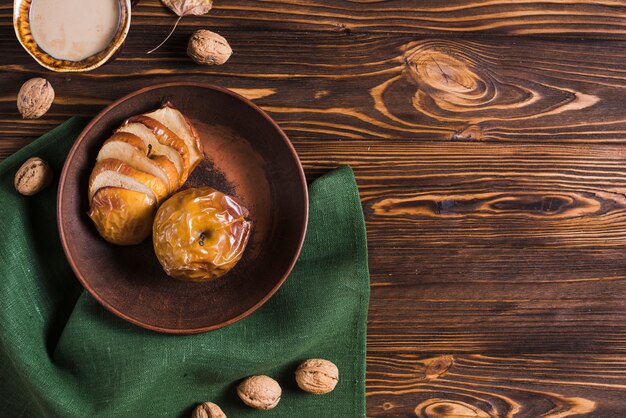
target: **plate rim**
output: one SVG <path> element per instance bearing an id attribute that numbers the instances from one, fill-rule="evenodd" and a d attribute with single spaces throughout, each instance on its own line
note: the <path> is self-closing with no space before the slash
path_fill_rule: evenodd
<path id="1" fill-rule="evenodd" d="M 278 290 L 290 275 L 300 255 L 305 239 L 308 225 L 309 211 L 309 202 L 307 182 L 302 164 L 294 147 L 288 137 L 276 122 L 256 104 L 239 94 L 223 87 L 204 82 L 193 82 L 177 81 L 151 85 L 132 92 L 111 103 L 94 116 L 77 137 L 67 155 L 59 178 L 56 207 L 57 215 L 57 225 L 60 239 L 65 256 L 73 272 L 85 290 L 97 300 L 99 304 L 115 315 L 139 327 L 166 334 L 195 334 L 219 329 L 235 323 L 248 316 L 266 303 Z M 303 190 L 304 225 L 301 229 L 295 254 L 282 277 L 272 289 L 260 300 L 251 307 L 237 316 L 213 325 L 193 328 L 172 328 L 145 323 L 120 311 L 107 302 L 87 283 L 69 250 L 66 233 L 62 221 L 62 211 L 63 207 L 62 198 L 70 164 L 79 146 L 90 131 L 108 112 L 128 100 L 152 90 L 182 86 L 189 87 L 195 87 L 217 91 L 230 96 L 242 102 L 250 107 L 272 125 L 287 146 L 296 162 L 301 185 Z"/>

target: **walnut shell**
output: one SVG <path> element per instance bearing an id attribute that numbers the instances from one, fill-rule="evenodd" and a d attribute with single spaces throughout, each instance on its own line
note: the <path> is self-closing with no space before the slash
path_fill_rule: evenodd
<path id="1" fill-rule="evenodd" d="M 43 78 L 33 78 L 23 84 L 18 94 L 17 101 L 17 106 L 19 111 L 24 119 L 35 119 L 41 117 L 48 111 L 52 104 L 55 97 L 55 93 L 53 88 L 49 82 Z"/>
<path id="2" fill-rule="evenodd" d="M 279 403 L 282 392 L 280 385 L 273 379 L 267 376 L 261 375 L 249 377 L 239 384 L 237 388 L 237 394 L 245 404 L 253 408 L 263 410 L 268 410 L 274 408 Z"/>
<path id="3" fill-rule="evenodd" d="M 207 30 L 201 29 L 194 32 L 190 38 L 188 45 L 187 53 L 196 63 L 206 65 L 220 65 L 225 63 L 231 56 L 232 50 L 226 39 L 218 34 Z"/>
<path id="4" fill-rule="evenodd" d="M 225 414 L 219 406 L 211 402 L 208 401 L 198 405 L 193 411 L 192 418 L 227 418 Z"/>
<path id="5" fill-rule="evenodd" d="M 325 394 L 331 392 L 335 387 L 338 382 L 338 370 L 337 366 L 328 360 L 320 359 L 308 359 L 299 365 L 295 373 L 298 386 L 303 390 L 315 394 Z"/>
<path id="6" fill-rule="evenodd" d="M 20 194 L 28 196 L 36 194 L 45 188 L 52 181 L 53 175 L 52 169 L 50 167 L 45 161 L 38 157 L 32 157 L 25 162 L 17 171 L 14 180 L 14 185 L 16 189 Z"/>

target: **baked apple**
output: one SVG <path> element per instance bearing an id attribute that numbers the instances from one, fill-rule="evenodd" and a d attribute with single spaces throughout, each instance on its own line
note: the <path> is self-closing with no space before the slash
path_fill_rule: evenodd
<path id="1" fill-rule="evenodd" d="M 183 114 L 168 103 L 161 108 L 149 113 L 132 117 L 123 124 L 102 146 L 97 156 L 96 163 L 90 177 L 88 194 L 90 205 L 89 215 L 101 236 L 109 242 L 120 245 L 131 245 L 141 243 L 152 231 L 154 216 L 159 205 L 183 185 L 194 168 L 201 162 L 203 155 L 200 139 L 190 122 Z"/>
<path id="2" fill-rule="evenodd" d="M 156 256 L 167 274 L 177 279 L 200 282 L 206 282 L 223 275 L 233 268 L 241 258 L 250 236 L 251 224 L 247 219 L 248 211 L 231 197 L 209 187 L 189 189 L 176 193 L 160 206 L 155 217 L 153 228 L 153 243 Z"/>
<path id="3" fill-rule="evenodd" d="M 99 189 L 92 198 L 88 215 L 94 222 L 100 235 L 113 244 L 122 245 L 130 245 L 139 244 L 150 234 L 151 228 L 150 222 L 153 218 L 156 210 L 155 200 L 145 193 L 134 191 L 129 189 L 113 187 L 105 187 Z"/>

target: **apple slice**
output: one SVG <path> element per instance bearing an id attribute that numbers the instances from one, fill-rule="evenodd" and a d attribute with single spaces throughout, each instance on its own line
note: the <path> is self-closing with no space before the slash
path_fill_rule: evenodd
<path id="1" fill-rule="evenodd" d="M 137 122 L 146 126 L 157 139 L 160 144 L 168 146 L 176 150 L 180 155 L 182 159 L 183 165 L 180 181 L 180 185 L 184 184 L 190 173 L 190 154 L 189 149 L 184 141 L 160 122 L 152 118 L 142 115 L 138 115 L 128 119 L 129 123 Z"/>
<path id="2" fill-rule="evenodd" d="M 142 140 L 148 149 L 147 156 L 151 157 L 156 156 L 163 156 L 169 159 L 174 165 L 180 178 L 183 173 L 183 163 L 181 155 L 173 148 L 169 146 L 160 143 L 152 132 L 152 130 L 140 123 L 127 123 L 118 128 L 117 133 L 128 133 L 134 135 Z"/>
<path id="3" fill-rule="evenodd" d="M 168 103 L 163 107 L 144 115 L 158 121 L 168 129 L 173 132 L 185 142 L 189 150 L 190 158 L 190 174 L 203 157 L 203 152 L 199 137 L 197 133 L 186 117 L 178 110 L 173 107 Z"/>
<path id="4" fill-rule="evenodd" d="M 150 174 L 140 171 L 117 159 L 106 159 L 97 162 L 91 174 L 89 181 L 89 200 L 91 201 L 96 192 L 100 189 L 106 187 L 113 187 L 122 188 L 145 193 L 159 203 L 167 197 L 167 189 L 164 183 L 158 178 Z"/>
<path id="5" fill-rule="evenodd" d="M 131 245 L 138 244 L 150 235 L 156 210 L 155 200 L 145 193 L 117 187 L 103 187 L 96 192 L 90 202 L 90 210 L 88 214 L 94 223 L 101 236 L 109 242 L 119 245 Z"/>
<path id="6" fill-rule="evenodd" d="M 97 161 L 108 159 L 116 159 L 124 162 L 133 168 L 153 175 L 161 180 L 167 187 L 168 195 L 177 190 L 179 185 L 179 177 L 174 165 L 170 160 L 162 156 L 158 156 L 153 159 L 147 157 L 146 154 L 149 149 L 141 139 L 132 134 L 126 133 L 116 133 L 104 143 L 97 157 Z"/>
<path id="7" fill-rule="evenodd" d="M 168 194 L 172 194 L 178 190 L 180 186 L 180 177 L 173 163 L 166 157 L 161 155 L 158 155 L 151 158 L 150 159 L 153 163 L 159 167 L 165 174 L 167 178 L 167 183 Z"/>
<path id="8" fill-rule="evenodd" d="M 131 133 L 123 132 L 115 132 L 110 138 L 105 141 L 105 144 L 110 141 L 116 140 L 117 141 L 122 141 L 127 143 L 138 149 L 143 155 L 149 155 L 151 151 L 151 147 L 146 144 L 142 139 L 135 135 Z"/>

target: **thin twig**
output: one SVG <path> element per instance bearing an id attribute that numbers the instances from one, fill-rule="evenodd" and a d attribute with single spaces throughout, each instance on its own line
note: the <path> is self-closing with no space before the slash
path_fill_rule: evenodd
<path id="1" fill-rule="evenodd" d="M 150 54 L 154 52 L 160 48 L 171 36 L 175 30 L 178 24 L 182 18 L 182 16 L 180 16 L 175 23 L 174 27 L 172 29 L 165 39 L 157 46 L 153 49 L 147 52 L 147 54 Z"/>

